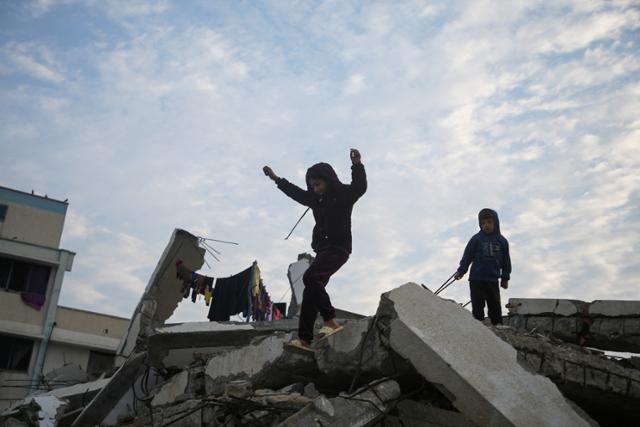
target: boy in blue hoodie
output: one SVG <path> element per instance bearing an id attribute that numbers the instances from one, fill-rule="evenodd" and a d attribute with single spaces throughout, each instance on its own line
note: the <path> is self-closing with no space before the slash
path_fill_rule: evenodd
<path id="1" fill-rule="evenodd" d="M 324 318 L 324 325 L 319 332 L 319 338 L 327 337 L 343 329 L 335 320 L 335 310 L 325 289 L 331 276 L 337 272 L 341 266 L 347 262 L 352 250 L 351 219 L 354 204 L 366 192 L 367 183 L 365 170 L 359 150 L 351 149 L 350 153 L 352 176 L 351 184 L 343 184 L 332 167 L 326 163 L 318 163 L 308 169 L 306 175 L 306 190 L 301 188 L 278 176 L 267 165 L 263 169 L 264 173 L 277 184 L 278 189 L 297 202 L 311 209 L 316 223 L 313 230 L 311 247 L 316 253 L 315 259 L 303 275 L 304 288 L 298 333 L 299 338 L 286 344 L 286 348 L 311 352 L 310 344 L 313 339 L 313 330 L 318 312 Z"/>
<path id="2" fill-rule="evenodd" d="M 507 289 L 511 271 L 511 263 L 509 251 L 509 244 L 506 238 L 501 235 L 498 215 L 494 210 L 486 208 L 480 211 L 478 215 L 480 231 L 471 238 L 466 247 L 455 276 L 456 279 L 461 279 L 466 273 L 471 263 L 471 270 L 469 278 L 473 317 L 480 321 L 484 320 L 484 307 L 486 302 L 489 317 L 493 325 L 502 323 L 500 292 L 498 284 L 499 280 L 502 288 Z"/>

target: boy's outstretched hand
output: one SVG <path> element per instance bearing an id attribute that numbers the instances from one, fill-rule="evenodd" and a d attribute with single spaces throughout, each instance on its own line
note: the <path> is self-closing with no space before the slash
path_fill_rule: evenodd
<path id="1" fill-rule="evenodd" d="M 273 170 L 268 166 L 264 166 L 263 169 L 264 174 L 274 181 L 275 181 L 280 178 L 273 172 Z"/>
<path id="2" fill-rule="evenodd" d="M 356 149 L 353 149 L 353 147 L 350 151 L 350 157 L 353 165 L 358 164 L 361 162 L 361 156 L 360 152 Z"/>
<path id="3" fill-rule="evenodd" d="M 500 285 L 503 289 L 507 289 L 508 287 L 508 280 L 504 279 L 501 280 L 501 285 Z"/>
<path id="4" fill-rule="evenodd" d="M 455 280 L 460 280 L 465 275 L 462 273 L 458 272 L 457 271 L 454 275 Z"/>

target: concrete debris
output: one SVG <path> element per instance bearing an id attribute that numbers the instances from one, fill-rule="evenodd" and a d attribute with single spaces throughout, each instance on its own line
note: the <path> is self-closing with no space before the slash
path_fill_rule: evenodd
<path id="1" fill-rule="evenodd" d="M 508 304 L 509 314 L 505 323 L 513 327 L 552 336 L 567 342 L 613 351 L 636 353 L 640 353 L 640 301 L 597 300 L 590 303 L 576 300 L 511 298 Z"/>
<path id="2" fill-rule="evenodd" d="M 101 422 L 121 400 L 125 394 L 131 387 L 141 374 L 144 367 L 144 362 L 146 359 L 146 353 L 137 353 L 124 363 L 108 382 L 83 410 L 73 423 L 72 427 L 79 427 L 93 425 Z"/>
<path id="3" fill-rule="evenodd" d="M 409 361 L 426 380 L 439 386 L 444 394 L 450 397 L 452 404 L 469 419 L 478 425 L 587 426 L 588 422 L 577 414 L 565 400 L 555 385 L 549 379 L 529 373 L 517 363 L 517 353 L 515 349 L 496 337 L 490 330 L 472 318 L 471 314 L 457 304 L 443 300 L 414 283 L 409 283 L 383 295 L 377 315 L 388 326 L 390 346 L 400 355 Z"/>
<path id="4" fill-rule="evenodd" d="M 573 342 L 627 350 L 640 348 L 640 312 L 635 302 L 511 299 L 506 329 L 486 327 L 458 304 L 440 298 L 412 283 L 383 294 L 375 317 L 336 310 L 344 331 L 312 344 L 313 354 L 300 354 L 284 351 L 283 344 L 295 337 L 298 321 L 294 318 L 271 322 L 204 322 L 164 325 L 182 297 L 182 283 L 176 276 L 176 259 L 195 271 L 204 263 L 204 250 L 198 246 L 198 238 L 182 230 L 175 230 L 151 277 L 118 350 L 119 368 L 112 377 L 61 388 L 28 398 L 0 417 L 1 426 L 38 425 L 41 410 L 52 425 L 141 427 L 150 425 L 251 427 L 264 426 L 373 426 L 383 422 L 387 426 L 584 426 L 637 424 L 637 408 L 640 403 L 640 371 L 637 357 L 622 361 L 569 343 Z M 288 269 L 292 294 L 291 313 L 296 314 L 302 297 L 302 276 L 310 261 L 303 255 Z M 67 367 L 49 374 L 52 380 L 81 380 L 77 368 Z"/>
<path id="5" fill-rule="evenodd" d="M 148 338 L 148 349 L 151 365 L 158 369 L 180 368 L 193 362 L 195 353 L 201 353 L 210 354 L 227 349 L 246 346 L 256 337 L 269 335 L 275 332 L 291 332 L 297 330 L 297 320 L 285 320 L 274 322 L 254 322 L 250 324 L 229 322 L 197 322 L 183 324 L 156 329 Z"/>
<path id="6" fill-rule="evenodd" d="M 151 402 L 151 406 L 157 406 L 176 401 L 178 397 L 184 395 L 187 391 L 189 380 L 189 371 L 185 370 L 172 377 L 170 381 L 164 384 L 154 396 Z"/>
<path id="7" fill-rule="evenodd" d="M 494 333 L 515 348 L 518 352 L 518 358 L 525 367 L 532 371 L 552 379 L 566 396 L 584 408 L 588 408 L 589 414 L 602 424 L 607 424 L 615 421 L 615 425 L 632 425 L 637 421 L 638 409 L 640 405 L 640 371 L 618 360 L 612 359 L 601 353 L 557 340 L 538 334 L 531 334 L 513 329 L 494 329 Z"/>
<path id="8" fill-rule="evenodd" d="M 279 427 L 304 427 L 314 425 L 330 425 L 334 427 L 360 427 L 369 426 L 384 418 L 400 395 L 400 386 L 395 380 L 387 379 L 370 384 L 351 395 L 343 393 L 334 398 L 327 399 L 320 396 L 314 400 L 314 404 L 308 406 L 280 423 Z"/>
<path id="9" fill-rule="evenodd" d="M 27 398 L 22 404 L 15 408 L 9 409 L 1 414 L 2 418 L 0 421 L 0 425 L 7 426 L 27 426 L 54 427 L 61 418 L 65 411 L 68 404 L 66 400 L 49 395 L 42 395 Z"/>

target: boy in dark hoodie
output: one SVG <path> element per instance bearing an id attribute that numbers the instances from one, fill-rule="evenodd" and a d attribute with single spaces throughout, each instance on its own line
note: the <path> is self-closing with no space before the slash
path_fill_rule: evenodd
<path id="1" fill-rule="evenodd" d="M 298 334 L 299 339 L 291 341 L 287 346 L 310 351 L 310 344 L 313 339 L 313 329 L 318 312 L 323 316 L 324 325 L 320 332 L 320 338 L 326 337 L 343 329 L 335 320 L 335 312 L 325 288 L 330 278 L 348 259 L 352 251 L 351 218 L 354 203 L 366 192 L 367 186 L 365 169 L 361 161 L 361 154 L 353 148 L 350 153 L 352 174 L 352 181 L 350 185 L 341 183 L 332 167 L 326 163 L 318 163 L 308 169 L 306 175 L 307 190 L 303 190 L 285 179 L 278 177 L 267 165 L 263 169 L 264 173 L 275 182 L 280 190 L 295 201 L 310 208 L 315 219 L 311 246 L 317 255 L 303 276 L 304 288 Z"/>
<path id="2" fill-rule="evenodd" d="M 456 280 L 462 278 L 471 264 L 471 270 L 469 280 L 473 316 L 478 320 L 484 320 L 484 308 L 486 300 L 489 317 L 493 325 L 502 323 L 500 291 L 497 283 L 500 278 L 502 288 L 507 289 L 511 271 L 511 264 L 508 240 L 501 235 L 498 215 L 494 210 L 485 208 L 479 212 L 478 217 L 481 230 L 471 238 L 466 247 L 455 276 Z"/>

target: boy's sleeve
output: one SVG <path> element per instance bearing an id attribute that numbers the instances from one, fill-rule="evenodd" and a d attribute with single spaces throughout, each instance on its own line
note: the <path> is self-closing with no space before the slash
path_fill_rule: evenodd
<path id="1" fill-rule="evenodd" d="M 504 243 L 503 260 L 501 270 L 501 278 L 506 280 L 510 280 L 510 276 L 512 269 L 510 256 L 509 249 L 509 245 L 508 241 L 504 238 L 503 245 Z"/>
<path id="2" fill-rule="evenodd" d="M 302 205 L 310 207 L 314 200 L 314 196 L 308 191 L 306 191 L 295 185 L 290 182 L 284 178 L 279 178 L 276 182 L 278 188 L 285 194 L 289 197 Z"/>
<path id="3" fill-rule="evenodd" d="M 362 195 L 364 195 L 367 189 L 367 182 L 365 169 L 363 163 L 359 163 L 351 165 L 352 175 L 352 179 L 351 183 L 349 187 L 351 196 L 354 202 L 358 200 Z"/>
<path id="4" fill-rule="evenodd" d="M 465 248 L 462 259 L 461 260 L 457 272 L 463 275 L 466 273 L 473 259 L 475 244 L 475 236 L 470 239 Z"/>

